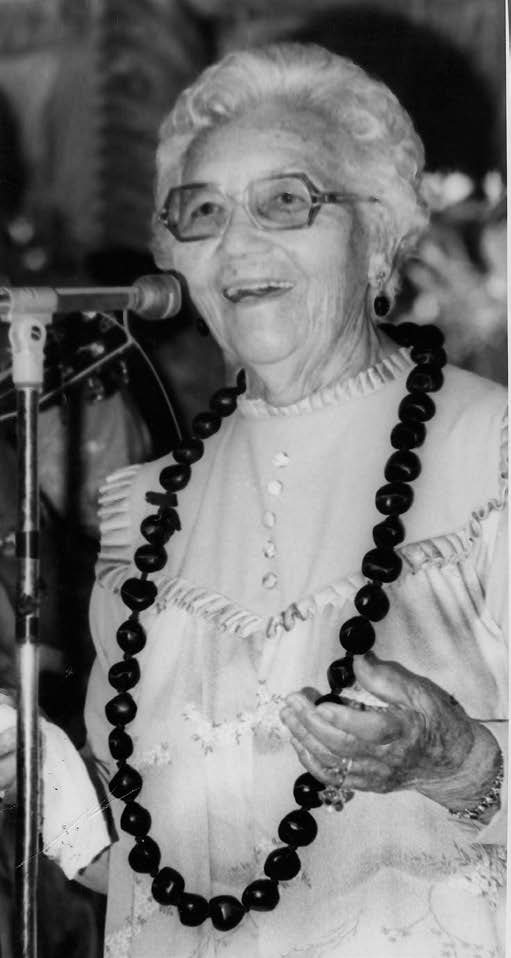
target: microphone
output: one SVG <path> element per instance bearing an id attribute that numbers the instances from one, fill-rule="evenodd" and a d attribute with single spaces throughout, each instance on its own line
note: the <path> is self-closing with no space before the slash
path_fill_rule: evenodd
<path id="1" fill-rule="evenodd" d="M 13 315 L 23 315 L 36 316 L 43 314 L 82 312 L 103 312 L 119 310 L 131 310 L 143 318 L 150 320 L 166 319 L 178 313 L 182 304 L 181 286 L 176 274 L 169 272 L 141 277 L 128 287 L 85 287 L 81 288 L 25 287 L 0 287 L 0 321 L 11 322 Z"/>

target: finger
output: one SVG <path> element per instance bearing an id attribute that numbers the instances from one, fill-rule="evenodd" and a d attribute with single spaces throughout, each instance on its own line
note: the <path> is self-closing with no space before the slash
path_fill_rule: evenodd
<path id="1" fill-rule="evenodd" d="M 326 719 L 331 730 L 332 726 L 343 735 L 343 747 L 350 752 L 356 751 L 366 753 L 376 746 L 385 745 L 402 736 L 403 716 L 392 709 L 373 709 L 357 710 L 348 706 L 331 704 L 318 706 L 317 715 L 306 716 L 303 720 L 312 732 L 316 731 L 317 726 Z M 329 743 L 329 739 L 325 736 L 324 741 Z"/>
<path id="2" fill-rule="evenodd" d="M 10 753 L 14 753 L 16 748 L 16 726 L 11 726 L 1 733 L 0 734 L 0 757 L 6 756 Z"/>
<path id="3" fill-rule="evenodd" d="M 337 758 L 337 765 L 323 765 L 321 761 L 307 750 L 300 741 L 292 738 L 291 743 L 303 767 L 319 781 L 325 784 L 338 784 L 340 776 L 339 769 L 340 758 Z"/>
<path id="4" fill-rule="evenodd" d="M 354 763 L 349 774 L 346 778 L 345 782 L 348 787 L 357 791 L 362 791 L 378 793 L 386 793 L 393 790 L 394 785 L 392 772 L 385 763 L 372 758 L 357 759 Z"/>
<path id="5" fill-rule="evenodd" d="M 354 662 L 354 671 L 357 679 L 364 689 L 389 704 L 398 706 L 413 707 L 414 703 L 414 693 L 420 678 L 396 662 L 380 660 L 374 653 L 370 652 L 363 656 L 356 656 Z"/>
<path id="6" fill-rule="evenodd" d="M 300 742 L 303 747 L 317 758 L 322 764 L 332 765 L 336 763 L 339 752 L 333 751 L 305 727 L 298 717 L 291 711 L 289 717 L 286 723 L 293 737 L 296 741 Z"/>
<path id="7" fill-rule="evenodd" d="M 14 754 L 10 754 L 7 756 L 0 758 L 0 789 L 8 789 L 13 785 L 16 777 L 16 758 Z"/>
<path id="8" fill-rule="evenodd" d="M 289 699 L 290 704 L 282 711 L 281 716 L 286 725 L 297 734 L 300 724 L 326 747 L 337 753 L 349 755 L 369 750 L 373 746 L 384 745 L 402 736 L 404 716 L 389 709 L 373 710 L 369 709 L 357 710 L 348 706 L 329 704 L 322 704 L 317 707 L 312 707 L 294 694 Z"/>
<path id="9" fill-rule="evenodd" d="M 342 781 L 342 787 L 348 790 L 370 792 L 382 794 L 387 793 L 400 787 L 399 782 L 394 777 L 392 771 L 385 763 L 372 758 L 353 759 L 346 775 L 342 773 L 341 759 L 337 760 L 337 766 L 330 767 L 324 765 L 298 741 L 292 738 L 291 742 L 303 767 L 319 781 L 328 785 L 339 785 Z"/>
<path id="10" fill-rule="evenodd" d="M 314 739 L 316 746 L 339 752 L 350 753 L 357 744 L 354 738 L 345 734 L 341 729 L 335 727 L 331 721 L 321 715 L 316 715 L 316 710 L 301 712 L 289 706 L 282 710 L 281 715 L 282 720 L 293 734 L 301 740 L 308 740 L 303 742 L 308 748 Z"/>

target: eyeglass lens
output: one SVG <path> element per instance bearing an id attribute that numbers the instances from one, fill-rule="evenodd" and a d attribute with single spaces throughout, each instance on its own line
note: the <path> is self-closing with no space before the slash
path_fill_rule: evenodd
<path id="1" fill-rule="evenodd" d="M 168 222 L 181 239 L 194 239 L 212 237 L 221 233 L 229 220 L 234 201 L 213 185 L 203 184 L 194 184 L 170 190 L 167 210 Z M 256 223 L 266 229 L 283 229 L 304 226 L 308 223 L 312 202 L 308 187 L 300 178 L 292 176 L 257 179 L 249 185 L 245 199 L 249 212 Z"/>

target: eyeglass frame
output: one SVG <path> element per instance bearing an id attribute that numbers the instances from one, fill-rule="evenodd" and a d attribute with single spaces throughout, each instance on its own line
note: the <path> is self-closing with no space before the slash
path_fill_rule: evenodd
<path id="1" fill-rule="evenodd" d="M 178 235 L 169 222 L 168 218 L 171 194 L 175 191 L 193 187 L 203 188 L 208 187 L 213 187 L 237 205 L 242 205 L 252 223 L 262 230 L 270 232 L 276 231 L 280 232 L 308 228 L 313 224 L 322 206 L 329 204 L 341 205 L 346 200 L 375 203 L 381 202 L 377 197 L 337 191 L 322 191 L 317 188 L 307 174 L 302 172 L 290 172 L 273 174 L 266 177 L 260 177 L 250 182 L 243 192 L 243 199 L 253 183 L 263 180 L 273 180 L 291 178 L 297 179 L 304 184 L 309 194 L 311 205 L 306 223 L 293 226 L 262 226 L 255 218 L 244 200 L 238 200 L 230 194 L 226 193 L 215 184 L 210 182 L 200 182 L 185 184 L 175 187 L 171 187 L 167 194 L 164 204 L 157 216 L 157 220 L 181 243 L 196 242 L 222 235 L 231 219 L 234 206 L 230 211 L 230 215 L 224 227 L 220 233 L 206 236 L 184 238 Z"/>

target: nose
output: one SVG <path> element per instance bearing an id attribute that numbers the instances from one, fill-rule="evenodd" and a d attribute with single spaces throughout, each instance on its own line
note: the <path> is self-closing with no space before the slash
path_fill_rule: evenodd
<path id="1" fill-rule="evenodd" d="M 268 243 L 268 232 L 263 230 L 252 221 L 247 211 L 241 203 L 236 203 L 233 207 L 231 214 L 221 238 L 221 248 L 228 253 L 239 253 L 265 247 Z"/>

